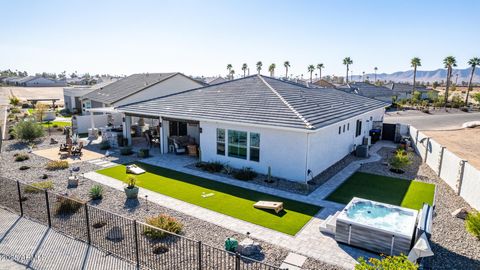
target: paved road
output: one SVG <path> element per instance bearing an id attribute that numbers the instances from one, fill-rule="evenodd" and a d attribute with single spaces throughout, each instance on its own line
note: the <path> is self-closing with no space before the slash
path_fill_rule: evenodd
<path id="1" fill-rule="evenodd" d="M 134 270 L 135 266 L 125 261 L 92 247 L 85 243 L 65 236 L 52 230 L 41 224 L 24 218 L 0 208 L 0 269 L 63 269 L 83 269 L 101 270 L 105 269 Z"/>
<path id="2" fill-rule="evenodd" d="M 472 113 L 456 112 L 452 113 L 440 112 L 432 114 L 427 114 L 417 111 L 407 111 L 405 112 L 388 112 L 385 117 L 384 122 L 387 123 L 399 123 L 408 124 L 413 126 L 421 130 L 448 130 L 457 129 L 461 128 L 463 123 L 473 121 L 480 121 L 480 112 Z"/>

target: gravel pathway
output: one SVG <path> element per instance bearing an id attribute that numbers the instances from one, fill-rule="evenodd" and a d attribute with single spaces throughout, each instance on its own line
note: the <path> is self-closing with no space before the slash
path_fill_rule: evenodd
<path id="1" fill-rule="evenodd" d="M 407 179 L 416 179 L 420 181 L 436 184 L 435 215 L 433 222 L 433 234 L 431 240 L 431 245 L 435 256 L 427 259 L 433 269 L 480 269 L 480 241 L 468 233 L 465 229 L 464 221 L 458 218 L 452 217 L 451 212 L 461 207 L 465 208 L 469 211 L 473 210 L 461 197 L 457 196 L 451 188 L 442 180 L 423 162 L 419 156 L 414 155 L 412 164 L 406 169 L 404 174 L 396 174 L 389 171 L 388 166 L 382 164 L 382 161 L 363 165 L 359 171 Z M 384 148 L 377 152 L 386 160 L 394 154 L 392 149 Z"/>

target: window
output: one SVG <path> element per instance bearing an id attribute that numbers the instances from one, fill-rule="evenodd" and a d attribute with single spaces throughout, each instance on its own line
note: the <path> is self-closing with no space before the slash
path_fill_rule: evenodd
<path id="1" fill-rule="evenodd" d="M 169 126 L 170 137 L 171 136 L 186 136 L 187 134 L 187 123 L 185 122 L 174 121 L 170 121 Z"/>
<path id="2" fill-rule="evenodd" d="M 349 126 L 350 126 L 348 122 L 347 124 L 347 131 L 349 131 Z"/>
<path id="3" fill-rule="evenodd" d="M 225 155 L 225 129 L 221 129 L 217 128 L 217 154 L 220 155 Z"/>
<path id="4" fill-rule="evenodd" d="M 247 132 L 238 131 L 232 130 L 228 130 L 228 156 L 233 157 L 244 159 L 247 159 Z"/>
<path id="5" fill-rule="evenodd" d="M 339 126 L 338 133 L 339 134 L 341 134 L 341 126 Z"/>
<path id="6" fill-rule="evenodd" d="M 360 136 L 362 132 L 362 122 L 361 120 L 357 120 L 356 125 L 356 137 Z"/>
<path id="7" fill-rule="evenodd" d="M 345 132 L 346 128 L 345 123 L 343 126 L 343 132 Z"/>
<path id="8" fill-rule="evenodd" d="M 260 154 L 260 134 L 258 133 L 250 133 L 250 160 L 253 161 L 259 162 Z"/>

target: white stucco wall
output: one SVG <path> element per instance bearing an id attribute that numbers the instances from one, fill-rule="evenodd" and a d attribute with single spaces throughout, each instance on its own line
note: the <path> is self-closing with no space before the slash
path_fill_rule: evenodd
<path id="1" fill-rule="evenodd" d="M 232 167 L 236 168 L 249 167 L 260 173 L 266 174 L 270 165 L 272 175 L 296 181 L 305 182 L 306 155 L 307 135 L 303 132 L 299 132 L 267 128 L 209 122 L 200 121 L 200 126 L 202 129 L 200 136 L 200 146 L 202 153 L 202 161 L 219 161 L 227 164 Z M 226 139 L 228 142 L 228 129 L 240 131 L 260 133 L 260 161 L 258 162 L 248 160 L 249 152 L 247 155 L 247 160 L 231 157 L 228 156 L 228 150 L 225 156 L 217 155 L 216 148 L 216 128 L 222 128 L 226 130 Z M 226 145 L 227 150 L 229 145 Z"/>
<path id="2" fill-rule="evenodd" d="M 364 137 L 369 135 L 369 131 L 372 129 L 373 121 L 383 121 L 384 109 L 382 108 L 349 119 L 326 127 L 321 129 L 315 133 L 309 134 L 309 143 L 308 162 L 307 167 L 312 171 L 312 175 L 315 176 L 342 159 L 353 151 L 355 145 L 361 145 Z M 356 120 L 362 120 L 362 134 L 355 138 L 356 126 Z M 339 134 L 339 127 L 341 127 L 341 134 Z M 343 127 L 345 124 L 345 131 L 343 131 Z M 311 176 L 308 176 L 309 181 Z"/>
<path id="3" fill-rule="evenodd" d="M 464 168 L 464 173 L 463 182 L 460 195 L 467 201 L 470 205 L 480 211 L 480 171 L 467 162 Z"/>
<path id="4" fill-rule="evenodd" d="M 182 75 L 178 74 L 164 81 L 147 88 L 133 95 L 119 101 L 113 104 L 114 106 L 118 106 L 145 100 L 154 98 L 179 92 L 195 88 L 202 86 L 201 84 L 190 79 Z"/>

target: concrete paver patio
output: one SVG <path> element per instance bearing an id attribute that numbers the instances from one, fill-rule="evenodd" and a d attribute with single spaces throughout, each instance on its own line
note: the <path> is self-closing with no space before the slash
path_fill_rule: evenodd
<path id="1" fill-rule="evenodd" d="M 375 153 L 383 147 L 394 147 L 392 143 L 382 141 L 370 147 L 371 158 L 353 162 L 312 193 L 308 195 L 302 195 L 280 190 L 243 181 L 239 181 L 222 176 L 188 168 L 187 165 L 196 161 L 184 156 L 161 155 L 141 161 L 153 165 L 170 169 L 253 190 L 321 206 L 323 210 L 318 213 L 305 225 L 303 229 L 294 236 L 289 235 L 260 226 L 172 198 L 146 189 L 140 188 L 139 196 L 144 197 L 148 195 L 149 200 L 164 206 L 243 234 L 250 232 L 252 236 L 269 243 L 277 245 L 303 255 L 311 257 L 327 263 L 346 268 L 353 268 L 357 258 L 361 256 L 370 257 L 375 255 L 371 253 L 351 247 L 339 244 L 330 236 L 322 234 L 319 230 L 320 224 L 326 217 L 342 209 L 344 205 L 323 200 L 333 191 L 361 167 L 361 163 L 374 162 L 380 160 L 380 156 Z M 83 176 L 92 180 L 122 191 L 124 184 L 119 180 L 90 171 Z"/>

